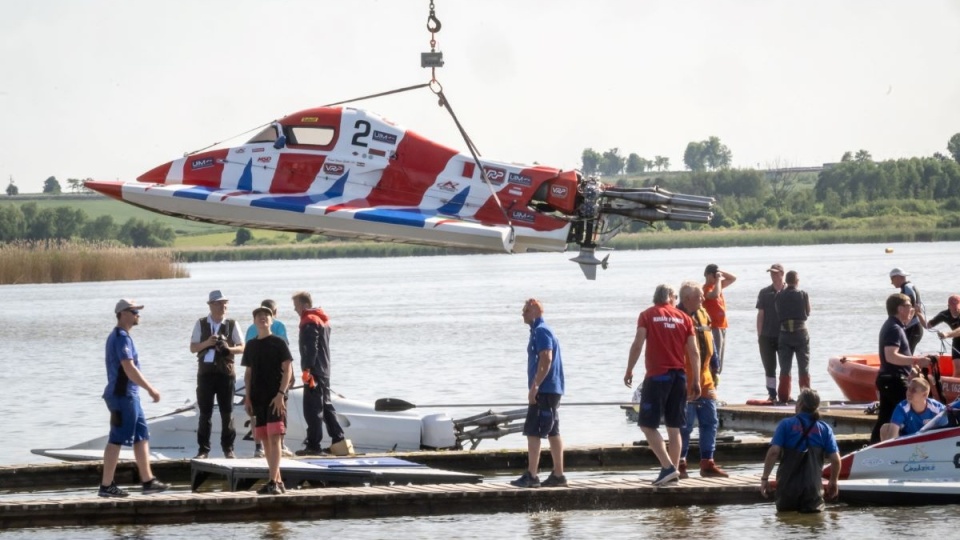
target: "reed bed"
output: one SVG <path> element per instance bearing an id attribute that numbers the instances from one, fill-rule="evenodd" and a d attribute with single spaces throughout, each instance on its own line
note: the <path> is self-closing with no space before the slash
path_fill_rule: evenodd
<path id="1" fill-rule="evenodd" d="M 171 250 L 122 247 L 107 245 L 49 241 L 51 242 L 0 244 L 0 284 L 51 283 L 152 279 L 164 279 L 189 277 L 187 270 Z"/>

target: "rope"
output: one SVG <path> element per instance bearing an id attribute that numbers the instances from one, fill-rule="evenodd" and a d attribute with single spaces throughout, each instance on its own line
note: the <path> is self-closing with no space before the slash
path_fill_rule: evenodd
<path id="1" fill-rule="evenodd" d="M 481 171 L 482 178 L 489 188 L 492 196 L 503 215 L 507 223 L 511 230 L 511 240 L 514 235 L 514 231 L 512 222 L 506 210 L 503 206 L 492 184 L 487 177 L 487 168 L 483 166 L 479 159 L 479 152 L 466 132 L 453 110 L 448 100 L 438 82 L 436 91 L 431 84 L 431 90 L 435 92 L 440 99 L 440 104 L 448 111 L 465 142 L 473 158 L 474 162 Z"/>

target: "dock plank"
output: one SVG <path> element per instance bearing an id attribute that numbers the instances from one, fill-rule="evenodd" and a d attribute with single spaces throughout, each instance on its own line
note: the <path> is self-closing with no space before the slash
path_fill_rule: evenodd
<path id="1" fill-rule="evenodd" d="M 352 518 L 383 516 L 433 515 L 465 513 L 519 512 L 553 510 L 634 508 L 640 506 L 684 506 L 696 504 L 757 504 L 767 502 L 759 494 L 759 475 L 733 475 L 728 478 L 700 478 L 683 480 L 660 487 L 652 486 L 647 479 L 634 478 L 575 480 L 566 488 L 538 489 L 519 489 L 505 483 L 351 487 L 293 490 L 278 496 L 258 496 L 250 492 L 176 492 L 145 496 L 135 495 L 125 499 L 101 499 L 91 495 L 40 500 L 3 500 L 0 504 L 0 528 L 125 524 L 215 522 Z"/>

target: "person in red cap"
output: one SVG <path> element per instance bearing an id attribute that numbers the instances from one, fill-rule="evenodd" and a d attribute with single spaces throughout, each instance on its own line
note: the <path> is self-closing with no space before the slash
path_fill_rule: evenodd
<path id="1" fill-rule="evenodd" d="M 784 267 L 778 263 L 772 265 L 768 270 L 772 284 L 760 290 L 756 305 L 758 311 L 756 324 L 760 354 L 765 374 L 767 392 L 770 402 L 776 402 L 778 389 L 777 376 L 777 353 L 779 345 L 780 324 L 775 305 L 776 297 L 784 287 Z M 787 390 L 790 386 L 790 381 L 785 381 Z"/>
<path id="2" fill-rule="evenodd" d="M 948 332 L 937 332 L 938 337 L 942 340 L 952 338 L 952 349 L 953 377 L 960 377 L 960 295 L 951 295 L 948 299 L 948 308 L 940 312 L 928 321 L 928 329 L 945 322 L 951 330 Z"/>

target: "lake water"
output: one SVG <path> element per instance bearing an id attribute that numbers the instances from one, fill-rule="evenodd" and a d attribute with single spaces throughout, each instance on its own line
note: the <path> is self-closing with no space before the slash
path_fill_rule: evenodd
<path id="1" fill-rule="evenodd" d="M 102 434 L 108 421 L 100 396 L 104 385 L 103 349 L 106 336 L 115 323 L 112 308 L 118 298 L 131 297 L 147 305 L 133 334 L 146 376 L 162 393 L 161 403 L 144 403 L 147 416 L 164 413 L 194 398 L 195 360 L 187 349 L 194 320 L 205 314 L 207 292 L 220 288 L 231 301 L 229 314 L 246 326 L 252 309 L 264 298 L 276 298 L 294 340 L 296 324 L 289 296 L 307 289 L 332 318 L 333 389 L 348 397 L 368 401 L 393 396 L 419 404 L 496 403 L 523 401 L 525 394 L 525 348 L 528 332 L 519 312 L 526 297 L 539 297 L 545 304 L 545 318 L 561 340 L 567 383 L 566 401 L 584 402 L 630 400 L 622 379 L 638 313 L 649 305 L 656 284 L 701 280 L 705 264 L 716 263 L 739 278 L 726 292 L 730 326 L 720 399 L 734 404 L 766 395 L 755 335 L 756 293 L 770 282 L 765 269 L 775 261 L 799 272 L 802 288 L 810 293 L 813 311 L 810 321 L 812 383 L 824 399 L 843 399 L 825 370 L 829 355 L 875 351 L 886 297 L 894 291 L 887 274 L 895 265 L 909 270 L 931 312 L 946 308 L 946 297 L 959 289 L 951 263 L 960 255 L 960 243 L 660 250 L 612 253 L 610 267 L 590 283 L 565 254 L 483 255 L 414 258 L 190 264 L 191 278 L 181 280 L 0 286 L 0 342 L 4 350 L 0 375 L 0 414 L 6 420 L 0 465 L 48 461 L 30 453 L 30 448 L 66 446 Z M 926 534 L 949 531 L 943 509 L 862 509 L 837 506 L 821 517 L 775 516 L 771 505 L 624 511 L 602 511 L 350 521 L 321 523 L 323 533 L 348 533 L 351 538 L 483 536 L 573 538 L 621 533 L 659 537 L 709 533 L 717 538 L 780 535 L 788 537 L 906 534 L 919 522 Z M 215 533 L 220 537 L 300 538 L 315 534 L 317 522 L 103 528 L 68 531 L 71 538 L 119 537 L 168 538 Z M 562 410 L 564 440 L 568 445 L 630 443 L 643 437 L 616 407 L 570 407 Z M 522 436 L 481 443 L 481 448 L 526 446 Z M 920 344 L 920 351 L 939 352 L 940 341 L 929 333 Z M 6 531 L 0 537 L 36 536 L 40 531 Z M 453 416 L 466 416 L 483 410 L 444 408 Z M 43 531 L 50 539 L 66 532 Z M 754 463 L 737 469 L 757 470 Z"/>

